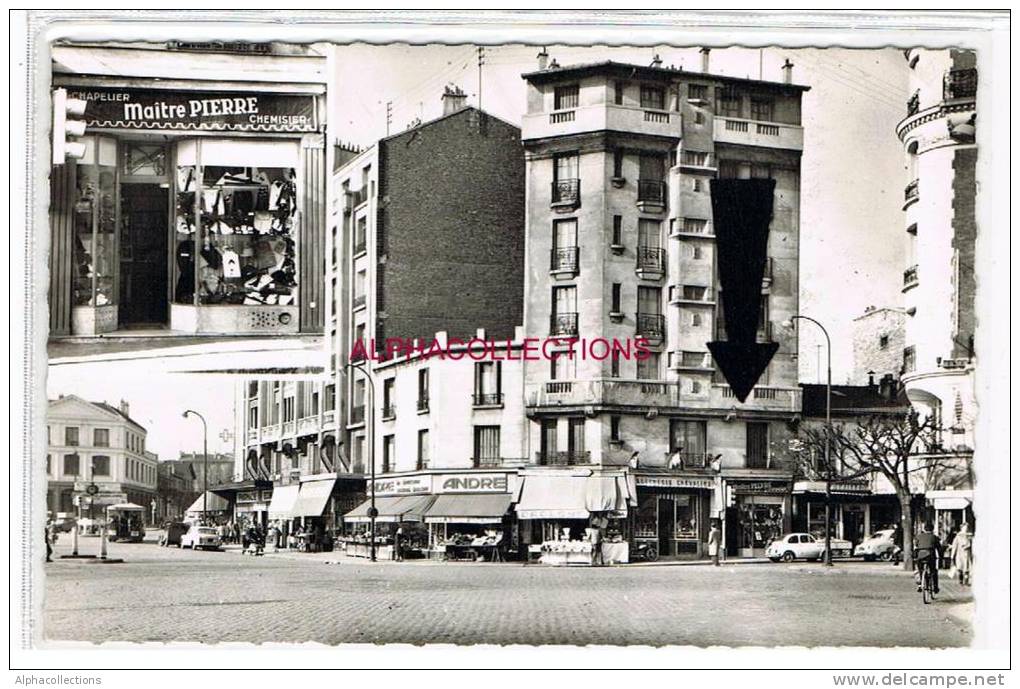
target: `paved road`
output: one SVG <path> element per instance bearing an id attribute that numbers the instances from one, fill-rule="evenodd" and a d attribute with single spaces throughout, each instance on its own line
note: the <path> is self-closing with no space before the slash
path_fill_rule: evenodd
<path id="1" fill-rule="evenodd" d="M 590 568 L 550 568 L 537 565 L 433 563 L 368 563 L 357 559 L 329 565 L 311 556 L 248 558 L 232 552 L 190 552 L 144 544 L 111 544 L 111 556 L 124 557 L 124 564 L 97 565 L 65 560 L 46 565 L 45 636 L 54 640 L 119 641 L 286 642 L 357 643 L 361 642 L 579 644 L 966 646 L 971 638 L 970 626 L 959 617 L 971 599 L 969 593 L 949 581 L 936 605 L 923 606 L 908 577 L 883 564 L 845 564 L 824 572 L 819 565 L 678 566 Z M 83 552 L 99 547 L 95 539 L 83 539 Z M 59 544 L 55 554 L 67 552 L 67 543 Z"/>

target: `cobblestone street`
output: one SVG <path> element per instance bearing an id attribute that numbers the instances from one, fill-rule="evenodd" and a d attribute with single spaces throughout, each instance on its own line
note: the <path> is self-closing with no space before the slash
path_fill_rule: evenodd
<path id="1" fill-rule="evenodd" d="M 970 592 L 947 580 L 936 604 L 923 606 L 909 576 L 883 564 L 842 563 L 827 572 L 818 565 L 630 566 L 603 568 L 550 568 L 533 564 L 371 563 L 347 558 L 331 564 L 313 555 L 269 555 L 260 558 L 244 557 L 235 552 L 200 552 L 160 548 L 153 544 L 110 544 L 110 557 L 124 557 L 125 563 L 104 565 L 56 559 L 70 550 L 70 535 L 64 534 L 55 549 L 53 563 L 46 565 L 45 635 L 48 640 L 249 642 L 400 643 L 583 644 L 966 646 L 970 640 Z M 98 539 L 82 539 L 81 553 L 97 552 Z"/>

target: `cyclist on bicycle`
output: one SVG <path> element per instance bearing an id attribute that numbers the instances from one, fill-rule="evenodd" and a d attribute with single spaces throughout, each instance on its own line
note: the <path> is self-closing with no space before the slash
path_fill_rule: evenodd
<path id="1" fill-rule="evenodd" d="M 938 567 L 938 562 L 941 558 L 943 553 L 943 546 L 937 535 L 933 533 L 933 527 L 932 523 L 926 523 L 921 534 L 916 535 L 914 546 L 914 557 L 915 577 L 919 593 L 922 585 L 921 576 L 921 568 L 923 564 L 927 564 L 931 575 L 934 594 L 939 592 Z"/>

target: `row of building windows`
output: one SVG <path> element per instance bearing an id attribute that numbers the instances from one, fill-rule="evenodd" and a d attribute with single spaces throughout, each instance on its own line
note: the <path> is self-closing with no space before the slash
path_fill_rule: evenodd
<path id="1" fill-rule="evenodd" d="M 717 89 L 716 114 L 724 117 L 743 118 L 767 122 L 775 121 L 775 99 L 766 96 L 758 95 L 749 97 L 749 109 L 744 109 L 744 94 L 737 89 L 725 87 Z M 639 86 L 639 108 L 650 110 L 669 110 L 667 99 L 667 88 L 644 84 Z M 569 84 L 555 87 L 553 95 L 553 107 L 555 111 L 570 110 L 580 106 L 580 84 Z M 709 102 L 710 98 L 708 84 L 687 84 L 687 95 L 689 100 Z M 618 105 L 625 105 L 630 83 L 623 81 L 615 81 L 613 85 L 613 104 Z"/>
<path id="2" fill-rule="evenodd" d="M 318 389 L 314 387 L 306 394 L 303 383 L 298 383 L 298 394 L 294 396 L 288 395 L 284 397 L 281 382 L 273 381 L 269 390 L 269 405 L 265 416 L 270 426 L 282 422 L 292 422 L 297 418 L 314 417 L 320 415 L 320 394 Z M 259 428 L 260 416 L 259 381 L 249 381 L 248 386 L 248 428 L 252 429 Z M 323 412 L 328 413 L 335 409 L 335 386 L 331 384 L 324 387 L 323 394 Z"/>

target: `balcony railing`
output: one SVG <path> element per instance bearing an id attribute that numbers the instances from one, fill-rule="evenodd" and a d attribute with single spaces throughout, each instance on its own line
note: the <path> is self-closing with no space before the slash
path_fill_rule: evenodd
<path id="1" fill-rule="evenodd" d="M 552 451 L 544 453 L 540 452 L 536 452 L 536 464 L 543 466 L 561 466 L 586 465 L 591 463 L 591 455 L 590 451 Z"/>
<path id="2" fill-rule="evenodd" d="M 579 247 L 574 246 L 572 247 L 565 247 L 555 248 L 551 250 L 550 270 L 553 272 L 566 272 L 577 273 L 579 260 Z"/>
<path id="3" fill-rule="evenodd" d="M 944 76 L 943 93 L 943 100 L 949 100 L 969 98 L 974 98 L 976 95 L 978 76 L 976 67 L 971 69 L 963 69 L 951 70 Z"/>
<path id="4" fill-rule="evenodd" d="M 904 208 L 905 208 L 915 202 L 919 199 L 919 180 L 915 179 L 906 186 L 904 192 Z"/>
<path id="5" fill-rule="evenodd" d="M 915 286 L 918 282 L 918 265 L 914 265 L 904 270 L 903 279 L 904 288 Z"/>
<path id="6" fill-rule="evenodd" d="M 726 119 L 724 126 L 727 131 L 731 131 L 745 133 L 749 130 L 749 121 Z"/>
<path id="7" fill-rule="evenodd" d="M 358 309 L 364 307 L 366 303 L 366 295 L 360 295 L 353 297 L 352 304 L 352 309 Z"/>
<path id="8" fill-rule="evenodd" d="M 651 340 L 662 340 L 665 335 L 665 317 L 660 314 L 651 314 L 638 312 L 636 316 L 636 335 Z"/>
<path id="9" fill-rule="evenodd" d="M 667 468 L 674 471 L 682 471 L 688 469 L 703 469 L 707 467 L 711 460 L 711 455 L 704 453 L 699 453 L 675 452 L 667 455 Z"/>
<path id="10" fill-rule="evenodd" d="M 656 179 L 638 179 L 638 194 L 637 199 L 639 203 L 648 203 L 652 204 L 665 205 L 667 185 L 665 181 Z"/>
<path id="11" fill-rule="evenodd" d="M 429 398 L 425 397 L 426 398 L 419 398 L 416 403 L 416 407 L 418 412 L 425 412 L 429 411 Z"/>
<path id="12" fill-rule="evenodd" d="M 593 406 L 629 407 L 644 410 L 651 408 L 678 408 L 731 409 L 737 402 L 728 386 L 703 382 L 705 394 L 692 395 L 684 384 L 674 381 L 607 379 L 549 381 L 527 385 L 525 392 L 526 406 L 530 408 L 574 408 L 580 411 Z M 756 388 L 745 403 L 747 407 L 784 411 L 800 411 L 800 389 L 762 386 Z M 699 352 L 695 365 L 687 369 L 691 375 L 707 375 L 712 371 L 710 358 Z M 673 368 L 678 368 L 680 359 L 674 355 Z"/>
<path id="13" fill-rule="evenodd" d="M 381 418 L 384 420 L 390 420 L 395 418 L 395 406 L 391 404 L 389 405 L 384 405 L 381 410 Z"/>
<path id="14" fill-rule="evenodd" d="M 712 154 L 708 152 L 692 151 L 682 151 L 680 158 L 680 165 L 684 167 L 708 168 L 713 167 Z"/>
<path id="15" fill-rule="evenodd" d="M 642 272 L 665 273 L 665 250 L 659 247 L 643 246 L 638 246 L 636 254 L 637 270 Z"/>
<path id="16" fill-rule="evenodd" d="M 554 336 L 565 335 L 578 335 L 578 314 L 575 312 L 567 313 L 553 313 L 550 319 L 550 335 Z"/>
<path id="17" fill-rule="evenodd" d="M 555 205 L 579 205 L 580 197 L 580 179 L 564 179 L 562 180 L 554 181 L 551 186 L 551 202 Z"/>
<path id="18" fill-rule="evenodd" d="M 569 109 L 568 111 L 552 112 L 549 117 L 550 124 L 556 124 L 575 121 L 575 111 Z"/>
<path id="19" fill-rule="evenodd" d="M 645 110 L 643 114 L 643 118 L 645 122 L 662 123 L 670 123 L 670 113 L 661 111 Z"/>
<path id="20" fill-rule="evenodd" d="M 473 407 L 495 407 L 503 405 L 503 393 L 473 393 Z"/>
<path id="21" fill-rule="evenodd" d="M 360 241 L 356 242 L 354 246 L 353 253 L 356 255 L 366 252 L 366 242 L 363 238 Z"/>
<path id="22" fill-rule="evenodd" d="M 523 457 L 474 457 L 472 463 L 474 468 L 489 468 L 512 467 L 519 467 L 527 465 L 527 458 Z"/>

